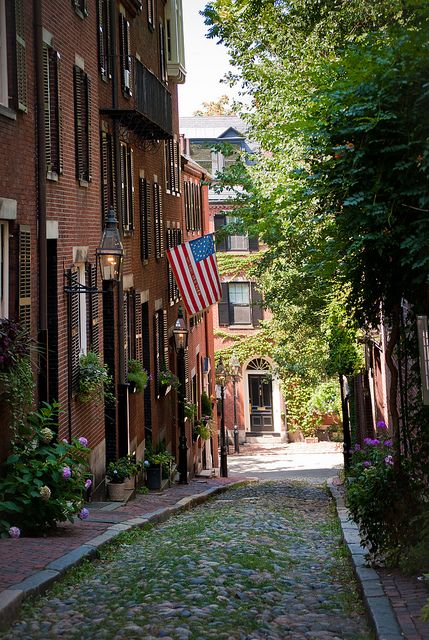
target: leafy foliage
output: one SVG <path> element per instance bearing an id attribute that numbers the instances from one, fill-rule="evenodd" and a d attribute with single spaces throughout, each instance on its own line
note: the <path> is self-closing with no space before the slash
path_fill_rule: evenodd
<path id="1" fill-rule="evenodd" d="M 77 397 L 80 402 L 85 403 L 95 400 L 102 400 L 106 397 L 114 399 L 111 392 L 112 384 L 112 378 L 109 373 L 107 365 L 101 363 L 99 355 L 94 352 L 90 351 L 80 356 L 79 361 L 79 385 Z"/>
<path id="2" fill-rule="evenodd" d="M 143 367 L 140 361 L 132 359 L 128 361 L 128 381 L 134 384 L 137 392 L 142 392 L 146 388 L 148 381 L 149 377 L 147 371 Z"/>
<path id="3" fill-rule="evenodd" d="M 57 430 L 59 405 L 55 403 L 51 405 L 44 403 L 40 410 L 29 414 L 28 419 L 28 433 L 15 443 L 11 454 L 3 465 L 4 475 L 0 480 L 0 530 L 3 536 L 12 525 L 19 528 L 25 533 L 40 533 L 66 520 L 73 522 L 73 517 L 79 513 L 82 507 L 86 480 L 88 476 L 89 449 L 75 437 L 71 443 L 55 441 L 55 434 Z"/>

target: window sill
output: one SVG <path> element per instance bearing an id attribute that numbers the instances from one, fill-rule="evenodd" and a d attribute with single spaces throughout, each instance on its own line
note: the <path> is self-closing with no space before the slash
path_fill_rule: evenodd
<path id="1" fill-rule="evenodd" d="M 51 181 L 58 182 L 59 178 L 59 177 L 57 173 L 53 171 L 47 171 L 46 178 Z"/>
<path id="2" fill-rule="evenodd" d="M 89 181 L 81 179 L 79 179 L 79 186 L 85 188 L 89 188 Z"/>
<path id="3" fill-rule="evenodd" d="M 0 104 L 0 115 L 1 115 L 11 120 L 15 120 L 17 119 L 16 112 L 8 107 L 5 106 Z"/>

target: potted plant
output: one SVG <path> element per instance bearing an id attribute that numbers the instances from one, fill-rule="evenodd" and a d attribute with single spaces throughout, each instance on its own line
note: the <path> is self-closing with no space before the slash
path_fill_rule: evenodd
<path id="1" fill-rule="evenodd" d="M 129 388 L 131 393 L 138 393 L 142 392 L 146 388 L 148 381 L 149 377 L 147 371 L 143 368 L 141 363 L 137 360 L 132 359 L 128 361 L 128 378 Z"/>
<path id="2" fill-rule="evenodd" d="M 106 477 L 109 481 L 107 485 L 108 496 L 111 501 L 125 501 L 127 489 L 129 492 L 130 486 L 126 482 L 131 476 L 131 472 L 130 465 L 127 458 L 121 458 L 114 462 L 110 462 L 106 471 Z"/>
<path id="3" fill-rule="evenodd" d="M 162 448 L 155 451 L 151 449 L 147 449 L 146 454 L 145 466 L 146 472 L 146 483 L 149 489 L 155 490 L 161 488 L 162 482 L 162 478 L 169 478 L 172 472 L 172 467 L 174 462 L 174 458 L 170 452 Z"/>
<path id="4" fill-rule="evenodd" d="M 212 425 L 211 421 L 210 416 L 206 415 L 201 418 L 202 419 L 195 423 L 193 431 L 194 437 L 196 440 L 199 436 L 203 440 L 209 440 L 212 435 Z"/>
<path id="5" fill-rule="evenodd" d="M 112 379 L 108 372 L 107 366 L 101 362 L 98 354 L 89 350 L 86 354 L 82 354 L 79 359 L 79 382 L 77 398 L 82 403 L 86 403 L 95 400 L 102 400 L 108 396 L 114 397 L 110 390 L 112 386 Z"/>
<path id="6" fill-rule="evenodd" d="M 184 402 L 184 410 L 185 418 L 190 419 L 188 420 L 192 421 L 195 419 L 197 412 L 197 405 L 185 399 Z"/>

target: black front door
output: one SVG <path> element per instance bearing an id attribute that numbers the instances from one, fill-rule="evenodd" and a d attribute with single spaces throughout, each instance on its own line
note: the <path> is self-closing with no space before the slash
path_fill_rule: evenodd
<path id="1" fill-rule="evenodd" d="M 250 421 L 251 431 L 255 432 L 274 431 L 273 423 L 272 402 L 272 382 L 270 377 L 265 374 L 248 374 L 249 394 L 251 409 Z"/>

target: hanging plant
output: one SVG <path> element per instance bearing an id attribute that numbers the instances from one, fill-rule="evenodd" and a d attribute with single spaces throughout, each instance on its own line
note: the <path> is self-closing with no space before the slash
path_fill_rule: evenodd
<path id="1" fill-rule="evenodd" d="M 128 361 L 128 382 L 132 384 L 135 388 L 135 392 L 142 392 L 146 388 L 148 381 L 149 377 L 147 371 L 142 367 L 141 362 L 137 360 L 132 359 Z"/>
<path id="2" fill-rule="evenodd" d="M 107 365 L 101 363 L 98 353 L 90 351 L 86 354 L 81 354 L 79 361 L 79 384 L 77 396 L 78 401 L 82 403 L 87 403 L 94 400 L 102 400 L 106 399 L 115 400 L 111 391 L 113 383 L 112 377 L 109 375 Z"/>
<path id="3" fill-rule="evenodd" d="M 174 389 L 178 389 L 180 382 L 177 376 L 167 369 L 161 369 L 159 376 L 159 385 L 166 387 L 171 387 Z"/>

